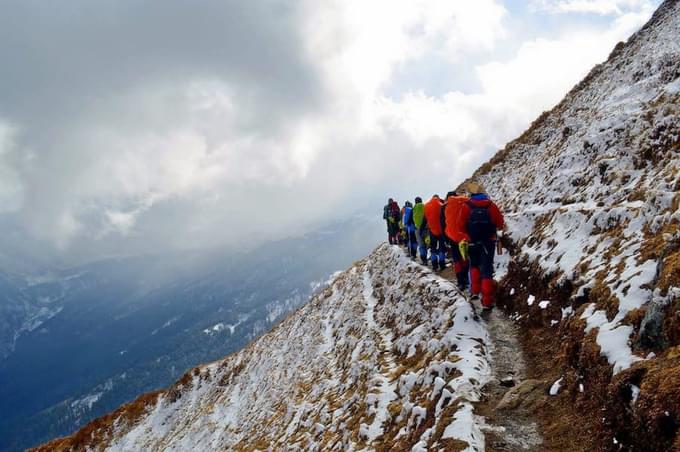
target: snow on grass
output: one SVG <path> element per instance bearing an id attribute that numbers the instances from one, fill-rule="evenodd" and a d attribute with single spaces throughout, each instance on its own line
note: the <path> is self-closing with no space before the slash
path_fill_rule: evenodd
<path id="1" fill-rule="evenodd" d="M 585 332 L 587 333 L 594 328 L 598 328 L 598 332 L 596 338 L 596 342 L 600 347 L 602 353 L 613 367 L 613 373 L 615 374 L 630 367 L 635 362 L 643 359 L 632 354 L 628 341 L 634 328 L 629 325 L 621 325 L 622 316 L 621 312 L 610 322 L 604 310 L 595 310 L 596 305 L 592 303 L 584 310 L 581 318 L 586 320 L 586 325 Z"/>
<path id="2" fill-rule="evenodd" d="M 549 391 L 550 396 L 555 396 L 558 394 L 561 387 L 562 382 L 563 378 L 559 378 L 558 380 L 554 382 Z"/>
<path id="3" fill-rule="evenodd" d="M 323 325 L 322 331 L 324 340 L 322 344 L 319 349 L 319 353 L 323 354 L 331 350 L 334 345 L 333 330 L 330 318 L 327 317 L 323 319 L 322 325 Z"/>
<path id="4" fill-rule="evenodd" d="M 634 406 L 638 398 L 640 393 L 640 388 L 637 386 L 632 384 L 630 385 L 631 393 L 631 400 L 630 402 L 631 406 Z"/>
<path id="5" fill-rule="evenodd" d="M 366 398 L 366 402 L 369 407 L 369 414 L 374 415 L 373 421 L 370 425 L 360 424 L 360 435 L 370 442 L 383 434 L 383 425 L 387 420 L 389 416 L 387 409 L 390 403 L 398 398 L 396 392 L 397 382 L 391 382 L 388 377 L 395 369 L 392 358 L 387 358 L 385 368 L 381 368 L 372 382 L 373 387 Z M 374 316 L 375 307 L 377 302 L 373 293 L 373 284 L 367 263 L 363 273 L 363 295 L 365 302 L 365 317 L 368 327 L 368 333 L 379 336 L 378 350 L 382 353 L 388 353 L 392 351 L 392 333 L 378 326 Z"/>
<path id="6" fill-rule="evenodd" d="M 119 450 L 162 449 L 169 450 L 228 450 L 244 446 L 248 449 L 258 442 L 277 450 L 325 450 L 333 445 L 342 450 L 374 449 L 381 442 L 397 437 L 423 449 L 432 448 L 434 431 L 447 429 L 449 435 L 469 443 L 472 451 L 484 446 L 480 428 L 484 420 L 473 414 L 472 403 L 480 399 L 482 386 L 491 378 L 488 352 L 489 336 L 483 325 L 475 320 L 471 306 L 452 284 L 411 261 L 399 248 L 382 245 L 368 258 L 340 275 L 274 329 L 237 354 L 195 370 L 167 393 L 163 394 L 133 426 L 117 419 L 112 449 Z M 415 437 L 428 413 L 426 407 L 435 402 L 434 425 Z M 455 403 L 459 404 L 455 412 L 445 409 Z"/>
<path id="7" fill-rule="evenodd" d="M 485 438 L 480 427 L 481 424 L 477 416 L 474 414 L 472 405 L 469 403 L 464 403 L 454 416 L 454 421 L 445 428 L 442 438 L 450 438 L 462 440 L 467 442 L 469 446 L 464 451 L 481 452 L 485 450 Z"/>
<path id="8" fill-rule="evenodd" d="M 376 304 L 376 300 L 373 294 L 373 287 L 370 274 L 367 267 L 363 273 L 363 295 L 365 302 L 365 308 L 364 315 L 369 329 L 376 329 L 376 324 L 374 314 L 374 309 Z"/>
<path id="9" fill-rule="evenodd" d="M 597 68 L 585 82 L 519 140 L 511 143 L 493 164 L 476 177 L 506 214 L 507 232 L 517 246 L 519 258 L 538 265 L 543 273 L 553 275 L 558 284 L 569 280 L 578 290 L 578 296 L 587 297 L 586 289 L 601 285 L 610 292 L 618 309 L 611 322 L 602 319 L 602 309 L 592 308 L 588 313 L 587 329 L 598 328 L 597 342 L 616 374 L 640 358 L 634 356 L 628 343 L 632 329 L 627 325 L 626 314 L 645 305 L 652 297 L 658 258 L 642 259 L 649 250 L 649 240 L 680 216 L 677 201 L 677 169 L 680 165 L 680 153 L 677 148 L 680 83 L 672 69 L 680 58 L 680 42 L 677 38 L 680 7 L 674 4 L 670 13 L 629 41 L 613 59 Z M 563 319 L 573 313 L 563 311 Z M 647 158 L 645 152 L 658 158 Z"/>

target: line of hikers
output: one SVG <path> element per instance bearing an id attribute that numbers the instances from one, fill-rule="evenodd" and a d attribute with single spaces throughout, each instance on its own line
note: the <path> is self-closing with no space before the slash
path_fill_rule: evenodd
<path id="1" fill-rule="evenodd" d="M 472 299 L 480 296 L 483 309 L 492 309 L 495 304 L 496 283 L 493 278 L 493 264 L 496 251 L 501 252 L 498 236 L 502 234 L 504 223 L 503 216 L 496 204 L 491 201 L 481 185 L 471 182 L 464 187 L 467 194 L 458 194 L 454 191 L 449 191 L 443 201 L 437 194 L 424 204 L 420 197 L 415 197 L 415 205 L 406 200 L 402 209 L 391 197 L 384 209 L 383 217 L 387 224 L 389 244 L 404 245 L 413 259 L 419 255 L 423 265 L 428 265 L 428 248 L 430 253 L 429 257 L 434 271 L 440 271 L 446 268 L 447 249 L 450 254 L 453 264 L 458 286 L 461 291 L 467 290 L 469 283 Z"/>

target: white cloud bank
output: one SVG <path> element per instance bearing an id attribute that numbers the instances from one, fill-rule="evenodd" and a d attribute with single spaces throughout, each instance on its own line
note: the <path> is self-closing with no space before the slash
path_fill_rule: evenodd
<path id="1" fill-rule="evenodd" d="M 114 65 L 114 75 L 101 71 L 101 86 L 91 80 L 99 74 L 64 73 L 83 82 L 64 94 L 66 84 L 50 87 L 45 80 L 31 77 L 0 92 L 9 107 L 0 110 L 16 127 L 0 126 L 0 211 L 16 217 L 33 236 L 57 245 L 62 251 L 85 246 L 92 254 L 243 242 L 255 242 L 295 232 L 312 223 L 347 214 L 368 200 L 443 192 L 465 177 L 541 112 L 556 103 L 594 64 L 603 60 L 615 44 L 635 31 L 650 16 L 653 3 L 634 1 L 542 1 L 540 7 L 554 11 L 579 11 L 613 15 L 612 19 L 591 26 L 565 24 L 561 35 L 518 40 L 507 8 L 498 0 L 463 2 L 435 0 L 301 1 L 293 9 L 287 2 L 264 2 L 267 13 L 231 2 L 254 25 L 212 36 L 205 42 L 165 41 L 148 32 L 148 23 L 137 24 L 130 33 L 139 33 L 139 47 L 113 48 L 101 60 Z M 410 68 L 440 63 L 452 71 L 445 78 L 467 70 L 476 79 L 479 89 L 429 94 L 429 87 L 395 83 L 397 73 Z M 34 46 L 23 70 L 35 72 L 28 64 L 55 50 L 26 30 L 14 33 Z M 90 68 L 102 63 L 87 47 L 71 49 L 72 65 Z M 97 17 L 85 17 L 95 23 L 72 33 L 91 33 L 91 40 L 126 39 L 117 29 L 109 37 L 97 27 Z M 13 99 L 9 89 L 54 96 L 38 108 L 24 99 Z M 126 24 L 141 14 L 123 1 L 111 20 Z M 211 11 L 193 25 L 191 11 L 178 21 L 192 33 L 203 33 Z M 174 34 L 173 20 L 153 13 L 146 19 L 159 22 L 158 36 Z M 498 49 L 511 43 L 512 56 L 500 59 Z M 226 13 L 215 6 L 214 16 Z M 0 58 L 9 51 L 0 46 Z M 27 6 L 20 13 L 34 14 Z"/>
<path id="2" fill-rule="evenodd" d="M 650 9 L 651 5 L 649 1 L 643 0 L 533 0 L 532 5 L 536 8 L 542 9 L 554 13 L 593 13 L 603 15 L 621 15 L 633 11 Z"/>

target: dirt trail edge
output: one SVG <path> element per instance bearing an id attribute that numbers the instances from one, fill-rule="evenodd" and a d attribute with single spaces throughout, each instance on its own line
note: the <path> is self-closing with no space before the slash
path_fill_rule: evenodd
<path id="1" fill-rule="evenodd" d="M 546 396 L 547 386 L 542 380 L 527 379 L 527 368 L 518 337 L 516 324 L 500 309 L 496 309 L 490 313 L 482 315 L 492 340 L 491 350 L 493 378 L 484 388 L 484 398 L 477 408 L 478 413 L 485 417 L 487 425 L 486 432 L 486 451 L 541 451 L 543 442 L 538 425 L 534 420 L 531 407 Z"/>
<path id="2" fill-rule="evenodd" d="M 476 406 L 476 412 L 485 418 L 486 451 L 495 452 L 520 451 L 543 451 L 543 439 L 539 431 L 539 426 L 534 417 L 537 406 L 542 404 L 547 397 L 548 390 L 546 381 L 527 378 L 527 365 L 519 338 L 517 325 L 505 312 L 498 308 L 488 313 L 482 312 L 480 301 L 471 301 L 486 327 L 491 337 L 491 351 L 493 379 L 484 387 L 483 398 Z M 440 276 L 450 280 L 456 279 L 448 268 Z"/>

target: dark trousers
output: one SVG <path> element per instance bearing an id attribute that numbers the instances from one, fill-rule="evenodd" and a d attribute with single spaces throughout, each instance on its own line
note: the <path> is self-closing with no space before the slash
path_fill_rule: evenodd
<path id="1" fill-rule="evenodd" d="M 398 244 L 399 242 L 398 240 L 399 228 L 398 224 L 394 223 L 393 223 L 388 220 L 387 223 L 388 236 L 388 240 L 390 244 Z"/>
<path id="2" fill-rule="evenodd" d="M 407 228 L 408 246 L 409 253 L 411 257 L 416 257 L 416 256 L 418 245 L 415 232 L 415 228 Z"/>
<path id="3" fill-rule="evenodd" d="M 495 241 L 491 240 L 486 240 L 478 242 L 469 243 L 469 252 L 470 266 L 473 268 L 479 269 L 480 275 L 482 279 L 486 279 L 493 278 L 493 267 L 495 252 Z"/>
<path id="4" fill-rule="evenodd" d="M 462 289 L 466 288 L 468 284 L 468 275 L 469 265 L 468 261 L 463 259 L 459 249 L 458 243 L 452 240 L 447 238 L 448 244 L 450 249 L 451 257 L 454 264 L 454 270 L 456 274 L 458 286 Z"/>
<path id="5" fill-rule="evenodd" d="M 434 265 L 441 264 L 445 264 L 446 255 L 446 251 L 445 238 L 443 234 L 438 236 L 431 233 L 430 236 L 430 242 L 431 260 Z"/>

